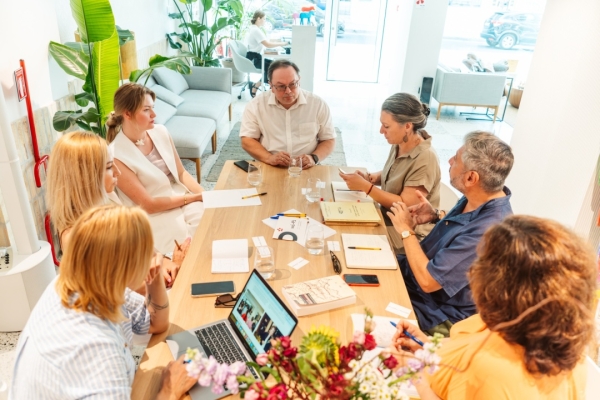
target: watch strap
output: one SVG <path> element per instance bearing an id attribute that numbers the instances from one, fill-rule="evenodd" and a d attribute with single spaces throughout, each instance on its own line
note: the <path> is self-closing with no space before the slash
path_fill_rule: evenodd
<path id="1" fill-rule="evenodd" d="M 319 164 L 319 157 L 315 154 L 310 154 L 310 155 L 313 159 L 315 163 L 315 164 Z"/>

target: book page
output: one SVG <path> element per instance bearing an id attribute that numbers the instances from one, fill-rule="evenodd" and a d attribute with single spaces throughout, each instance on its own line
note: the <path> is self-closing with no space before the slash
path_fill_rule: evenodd
<path id="1" fill-rule="evenodd" d="M 339 182 L 331 182 L 332 189 L 335 202 L 373 202 L 373 199 L 371 197 L 367 196 L 365 192 L 361 191 L 350 190 L 344 181 Z"/>
<path id="2" fill-rule="evenodd" d="M 309 305 L 325 303 L 349 297 L 356 295 L 354 291 L 345 283 L 339 275 L 335 275 L 327 277 L 299 283 L 292 285 L 284 286 L 282 290 L 286 291 L 298 305 Z"/>
<path id="3" fill-rule="evenodd" d="M 342 233 L 342 239 L 346 262 L 348 268 L 355 268 L 396 269 L 397 263 L 395 255 L 390 246 L 386 236 L 382 235 L 356 234 L 346 234 Z M 361 249 L 351 249 L 348 247 L 357 247 L 378 249 L 379 250 Z"/>
<path id="4" fill-rule="evenodd" d="M 346 202 L 321 202 L 320 205 L 324 220 L 325 221 L 361 222 L 380 222 L 380 218 L 374 203 Z"/>
<path id="5" fill-rule="evenodd" d="M 217 240 L 213 241 L 212 250 L 212 262 L 211 273 L 238 273 L 249 272 L 248 249 L 248 239 L 235 239 L 233 240 Z"/>

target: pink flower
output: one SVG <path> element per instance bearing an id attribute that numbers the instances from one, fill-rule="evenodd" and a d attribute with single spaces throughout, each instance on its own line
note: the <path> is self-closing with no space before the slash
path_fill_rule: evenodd
<path id="1" fill-rule="evenodd" d="M 235 362 L 229 366 L 229 373 L 235 375 L 241 375 L 245 373 L 247 369 L 247 367 L 245 363 L 240 361 L 236 361 L 238 362 Z"/>
<path id="2" fill-rule="evenodd" d="M 353 341 L 358 344 L 363 345 L 365 340 L 365 335 L 364 331 L 355 331 L 353 337 Z"/>
<path id="3" fill-rule="evenodd" d="M 281 337 L 280 341 L 283 348 L 286 349 L 290 347 L 291 341 L 290 337 L 286 336 L 282 337 Z"/>
<path id="4" fill-rule="evenodd" d="M 245 392 L 244 399 L 247 400 L 257 400 L 259 399 L 259 395 L 255 390 L 251 389 Z"/>
<path id="5" fill-rule="evenodd" d="M 395 357 L 394 357 L 390 355 L 389 357 L 383 360 L 383 363 L 388 369 L 393 370 L 398 364 L 398 362 Z"/>
<path id="6" fill-rule="evenodd" d="M 297 348 L 293 347 L 288 347 L 290 348 L 285 349 L 283 353 L 283 356 L 288 358 L 292 358 L 296 356 L 297 352 Z"/>
<path id="7" fill-rule="evenodd" d="M 211 384 L 212 380 L 212 376 L 206 371 L 208 370 L 203 370 L 200 374 L 198 378 L 198 382 L 201 386 L 206 387 L 207 387 Z"/>
<path id="8" fill-rule="evenodd" d="M 220 385 L 222 386 L 225 382 L 229 374 L 229 367 L 227 364 L 223 363 L 224 364 L 219 364 L 214 374 L 213 375 L 213 379 L 215 383 L 215 385 Z"/>
<path id="9" fill-rule="evenodd" d="M 287 399 L 287 388 L 285 384 L 281 383 L 277 385 L 276 385 L 269 390 L 269 394 L 267 398 L 267 400 L 280 400 Z"/>
<path id="10" fill-rule="evenodd" d="M 262 354 L 257 355 L 256 360 L 257 364 L 261 365 L 259 366 L 263 366 L 267 365 L 268 361 L 268 355 L 264 353 L 260 353 Z"/>
<path id="11" fill-rule="evenodd" d="M 233 375 L 229 375 L 226 381 L 227 388 L 234 394 L 237 394 L 239 391 L 239 384 L 237 380 L 237 376 Z"/>
<path id="12" fill-rule="evenodd" d="M 375 348 L 376 346 L 376 342 L 374 338 L 371 334 L 366 334 L 365 337 L 364 345 L 366 350 L 371 350 Z"/>

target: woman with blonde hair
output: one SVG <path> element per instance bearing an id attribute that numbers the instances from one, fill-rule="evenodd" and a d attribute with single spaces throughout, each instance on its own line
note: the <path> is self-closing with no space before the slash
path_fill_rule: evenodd
<path id="1" fill-rule="evenodd" d="M 156 248 L 162 252 L 168 252 L 175 240 L 180 241 L 194 234 L 204 210 L 202 200 L 202 187 L 184 168 L 167 129 L 163 125 L 154 125 L 154 106 L 155 94 L 147 87 L 134 83 L 126 83 L 118 89 L 114 97 L 114 112 L 107 121 L 108 130 L 107 139 L 114 151 L 115 163 L 121 172 L 117 187 L 119 196 L 125 206 L 140 205 L 149 215 Z"/>
<path id="2" fill-rule="evenodd" d="M 551 400 L 584 399 L 586 379 L 585 353 L 594 336 L 594 328 L 592 307 L 595 289 L 596 265 L 595 255 L 584 241 L 569 230 L 556 222 L 528 216 L 512 216 L 486 231 L 478 251 L 478 257 L 470 269 L 470 286 L 479 313 L 451 327 L 450 336 L 438 353 L 441 358 L 440 370 L 416 384 L 422 399 L 546 399 Z M 425 343 L 430 339 L 419 329 L 406 321 L 400 321 L 394 339 L 398 350 L 407 349 L 414 352 L 421 347 L 403 333 L 405 330 Z"/>
<path id="3" fill-rule="evenodd" d="M 148 327 L 146 303 L 127 287 L 146 279 L 148 285 L 162 284 L 157 268 L 149 268 L 153 254 L 153 244 L 147 215 L 141 209 L 110 205 L 90 209 L 82 214 L 72 228 L 71 239 L 61 264 L 61 273 L 47 288 L 35 307 L 20 337 L 16 351 L 13 379 L 9 399 L 81 399 L 85 398 L 110 399 L 129 399 L 135 371 L 135 362 L 131 354 L 131 338 L 122 324 L 129 322 L 134 329 Z M 167 367 L 170 373 L 163 375 L 163 385 L 157 399 L 180 398 L 195 382 L 188 377 L 181 358 Z M 150 332 L 162 332 L 168 328 L 168 299 L 158 297 L 148 301 L 151 319 L 165 319 L 162 327 L 150 328 Z"/>

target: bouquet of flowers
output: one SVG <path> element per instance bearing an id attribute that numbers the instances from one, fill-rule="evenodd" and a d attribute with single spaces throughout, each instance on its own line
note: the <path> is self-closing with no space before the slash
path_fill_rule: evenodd
<path id="1" fill-rule="evenodd" d="M 340 345 L 338 338 L 339 334 L 328 327 L 313 328 L 303 338 L 300 347 L 293 347 L 289 337 L 283 337 L 273 340 L 272 345 L 268 352 L 257 356 L 256 363 L 248 361 L 248 365 L 271 376 L 268 380 L 256 379 L 251 375 L 246 373 L 246 366 L 240 362 L 229 365 L 217 363 L 212 357 L 207 359 L 196 350 L 188 350 L 188 372 L 203 386 L 212 385 L 213 392 L 222 393 L 224 384 L 234 393 L 241 391 L 245 400 L 313 399 L 317 397 L 328 399 L 409 399 L 401 389 L 402 384 L 416 377 L 418 373 L 427 367 L 432 374 L 439 366 L 440 358 L 436 353 L 441 345 L 441 335 L 437 335 L 401 367 L 391 351 L 371 352 L 377 345 L 371 332 L 375 327 L 371 312 L 366 310 L 365 330 L 355 332 L 353 339 L 348 345 Z"/>

